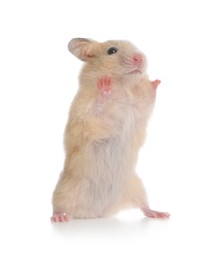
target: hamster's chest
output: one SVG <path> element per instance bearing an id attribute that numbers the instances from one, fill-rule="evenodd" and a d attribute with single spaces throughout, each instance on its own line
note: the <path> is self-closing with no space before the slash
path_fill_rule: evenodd
<path id="1" fill-rule="evenodd" d="M 148 110 L 148 98 L 147 91 L 143 90 L 145 91 L 138 93 L 131 91 L 127 90 L 129 91 L 123 91 L 119 93 L 113 93 L 113 97 L 110 97 L 110 112 L 111 110 L 111 106 L 115 107 L 117 113 L 122 114 L 124 120 L 126 121 L 127 120 L 132 122 L 130 123 L 135 123 L 136 121 L 143 120 L 146 115 L 146 111 Z"/>
<path id="2" fill-rule="evenodd" d="M 126 91 L 119 94 L 120 93 L 113 93 L 113 95 L 110 99 L 109 107 L 107 107 L 107 117 L 109 113 L 110 118 L 111 116 L 116 122 L 116 127 L 117 125 L 121 128 L 121 132 L 124 133 L 129 136 L 134 135 L 136 135 L 138 129 L 144 127 L 146 122 L 148 107 L 148 99 L 146 95 L 145 94 L 139 95 L 134 95 L 134 93 L 130 91 Z"/>

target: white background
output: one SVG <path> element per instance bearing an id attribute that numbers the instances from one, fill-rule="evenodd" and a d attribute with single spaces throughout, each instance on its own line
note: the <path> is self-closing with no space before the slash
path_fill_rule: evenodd
<path id="1" fill-rule="evenodd" d="M 221 260 L 221 191 L 220 187 L 221 161 L 221 127 L 220 123 L 221 101 L 221 72 L 220 1 L 175 1 L 170 0 L 132 1 L 113 0 L 109 1 L 88 0 L 74 1 L 42 1 L 10 1 L 3 0 L 0 4 L 0 93 L 0 230 L 1 242 L 0 259 L 152 259 L 210 259 Z M 63 165 L 63 133 L 70 104 L 78 86 L 78 74 L 82 64 L 67 51 L 67 42 L 74 37 L 87 37 L 102 41 L 110 39 L 126 39 L 131 41 L 146 53 L 149 63 L 148 72 L 151 79 L 161 79 L 155 110 L 149 126 L 147 141 L 140 154 L 138 165 L 138 171 L 147 189 L 151 207 L 158 210 L 164 210 L 171 213 L 171 219 L 166 221 L 145 219 L 139 210 L 127 210 L 114 218 L 97 220 L 76 220 L 71 223 L 62 225 L 51 225 L 49 220 L 52 212 L 51 205 L 51 195 Z"/>

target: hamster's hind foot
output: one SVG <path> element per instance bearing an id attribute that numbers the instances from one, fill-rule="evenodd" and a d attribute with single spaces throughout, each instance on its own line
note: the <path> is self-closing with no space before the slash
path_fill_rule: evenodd
<path id="1" fill-rule="evenodd" d="M 71 216 L 66 214 L 67 213 L 54 213 L 52 217 L 51 216 L 51 221 L 52 223 L 56 223 L 60 222 L 63 223 L 65 222 L 69 222 L 72 218 Z"/>
<path id="2" fill-rule="evenodd" d="M 163 212 L 152 210 L 149 208 L 143 208 L 141 209 L 146 217 L 155 218 L 169 218 L 170 216 L 170 214 L 166 212 Z"/>

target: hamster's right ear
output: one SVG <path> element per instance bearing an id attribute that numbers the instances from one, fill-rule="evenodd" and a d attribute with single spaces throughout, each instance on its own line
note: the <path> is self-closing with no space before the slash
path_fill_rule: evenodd
<path id="1" fill-rule="evenodd" d="M 93 57 L 95 57 L 95 55 L 93 51 L 93 47 L 96 42 L 92 40 L 84 38 L 74 38 L 69 42 L 68 46 L 68 50 L 74 55 L 78 58 L 83 61 L 87 61 L 91 59 Z"/>

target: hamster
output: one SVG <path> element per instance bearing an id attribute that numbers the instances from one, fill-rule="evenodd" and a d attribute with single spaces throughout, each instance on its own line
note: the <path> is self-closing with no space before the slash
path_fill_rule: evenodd
<path id="1" fill-rule="evenodd" d="M 138 151 L 144 142 L 146 129 L 154 104 L 157 88 L 160 83 L 160 80 L 150 81 L 146 73 L 147 61 L 145 55 L 130 42 L 121 40 L 110 40 L 102 43 L 94 40 L 82 38 L 73 38 L 68 45 L 68 49 L 72 54 L 85 63 L 79 77 L 79 88 L 71 106 L 64 137 L 64 143 L 66 156 L 63 170 L 53 193 L 52 201 L 53 211 L 52 222 L 66 222 L 74 218 L 98 218 L 112 216 L 122 209 L 130 207 L 140 208 L 145 216 L 155 218 L 168 218 L 170 213 L 155 211 L 149 208 L 146 193 L 142 182 L 136 173 L 136 164 L 138 157 Z"/>

